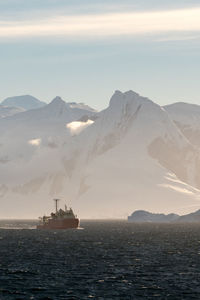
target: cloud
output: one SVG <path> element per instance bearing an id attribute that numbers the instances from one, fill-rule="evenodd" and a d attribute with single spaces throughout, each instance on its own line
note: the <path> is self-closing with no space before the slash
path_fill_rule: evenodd
<path id="1" fill-rule="evenodd" d="M 39 146 L 41 143 L 41 139 L 39 138 L 37 139 L 33 139 L 28 141 L 28 145 L 29 144 L 33 146 Z"/>
<path id="2" fill-rule="evenodd" d="M 86 122 L 76 121 L 66 124 L 66 129 L 67 127 L 70 131 L 71 135 L 75 135 L 79 134 L 79 133 L 90 125 L 94 123 L 94 121 L 90 120 L 89 120 Z"/>
<path id="3" fill-rule="evenodd" d="M 24 38 L 31 37 L 51 37 L 55 36 L 78 37 L 98 37 L 128 35 L 136 35 L 153 34 L 169 32 L 196 32 L 200 31 L 200 7 L 195 7 L 197 8 L 158 11 L 142 12 L 129 12 L 101 14 L 83 15 L 67 15 L 45 18 L 35 21 L 36 20 L 28 21 L 0 21 L 0 38 L 9 38 L 20 37 Z"/>
<path id="4" fill-rule="evenodd" d="M 160 38 L 155 39 L 156 42 L 167 42 L 182 41 L 195 40 L 200 39 L 200 34 L 194 35 L 193 35 L 189 33 L 190 34 L 175 35 L 171 35 Z"/>
<path id="5" fill-rule="evenodd" d="M 178 192 L 185 194 L 193 194 L 196 189 L 191 188 L 191 191 L 188 187 L 188 189 L 185 187 L 180 186 L 176 186 L 168 184 L 160 184 L 160 186 L 171 189 Z"/>

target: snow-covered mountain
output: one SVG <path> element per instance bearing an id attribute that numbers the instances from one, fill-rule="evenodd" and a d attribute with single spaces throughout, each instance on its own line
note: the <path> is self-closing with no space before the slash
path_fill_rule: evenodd
<path id="1" fill-rule="evenodd" d="M 38 109 L 30 110 L 15 115 L 11 118 L 0 119 L 0 128 L 1 144 L 0 161 L 7 162 L 30 161 L 40 148 L 40 153 L 45 150 L 47 152 L 51 149 L 55 149 L 61 147 L 71 136 L 70 130 L 66 126 L 67 124 L 85 117 L 87 119 L 91 116 L 95 116 L 96 112 L 91 109 L 82 109 L 74 105 L 72 108 L 70 104 L 63 101 L 60 97 L 56 97 L 51 103 Z"/>
<path id="2" fill-rule="evenodd" d="M 67 103 L 70 108 L 74 108 L 78 109 L 83 110 L 94 112 L 96 112 L 96 110 L 87 105 L 83 103 L 70 102 L 68 103 Z"/>
<path id="3" fill-rule="evenodd" d="M 0 105 L 0 119 L 3 118 L 9 117 L 21 112 L 25 111 L 24 109 L 16 107 L 12 107 Z"/>
<path id="4" fill-rule="evenodd" d="M 98 113 L 71 103 L 66 104 L 58 96 L 48 105 L 42 108 L 22 113 L 0 121 L 1 150 L 0 155 L 0 199 L 3 209 L 2 216 L 31 217 L 50 212 L 52 205 L 51 198 L 59 197 L 70 203 L 81 218 L 112 218 L 127 217 L 133 210 L 140 209 L 151 211 L 168 213 L 172 211 L 176 213 L 189 213 L 200 205 L 199 194 L 200 181 L 199 176 L 200 166 L 198 149 L 191 144 L 170 117 L 168 112 L 150 100 L 139 95 L 132 91 L 124 92 L 116 91 L 110 101 L 108 108 Z"/>
<path id="5" fill-rule="evenodd" d="M 180 102 L 169 105 L 163 107 L 168 113 L 171 118 L 175 123 L 177 126 L 190 142 L 194 145 L 200 146 L 200 107 L 199 105 Z"/>
<path id="6" fill-rule="evenodd" d="M 25 110 L 35 109 L 38 108 L 42 107 L 47 104 L 46 103 L 41 101 L 34 97 L 30 95 L 24 95 L 20 96 L 16 96 L 7 98 L 3 101 L 2 101 L 1 105 L 10 107 L 16 107 L 21 108 Z"/>
<path id="7" fill-rule="evenodd" d="M 124 93 L 117 91 L 111 99 L 109 107 L 100 113 L 97 121 L 76 137 L 76 146 L 73 152 L 77 152 L 76 163 L 78 167 L 74 167 L 72 178 L 66 183 L 66 187 L 72 199 L 77 199 L 74 204 L 80 212 L 87 216 L 88 212 L 94 217 L 124 216 L 131 209 L 144 209 L 167 212 L 172 210 L 176 212 L 187 209 L 193 205 L 199 205 L 196 197 L 200 192 L 191 186 L 198 186 L 198 168 L 195 164 L 199 158 L 195 150 L 177 128 L 163 109 L 151 101 L 131 91 Z M 79 147 L 80 143 L 84 145 L 79 153 Z"/>

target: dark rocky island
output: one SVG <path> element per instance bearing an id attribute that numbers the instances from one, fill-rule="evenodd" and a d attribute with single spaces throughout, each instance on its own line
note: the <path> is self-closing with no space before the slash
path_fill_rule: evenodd
<path id="1" fill-rule="evenodd" d="M 145 222 L 158 223 L 167 223 L 176 222 L 181 223 L 196 222 L 200 222 L 200 210 L 197 210 L 196 212 L 180 216 L 176 214 L 172 213 L 171 214 L 153 213 L 146 211 L 142 210 L 138 210 L 134 212 L 129 216 L 128 217 L 128 221 L 130 222 L 141 223 Z"/>
<path id="2" fill-rule="evenodd" d="M 200 210 L 198 210 L 192 213 L 181 216 L 177 219 L 177 222 L 185 223 L 194 222 L 200 222 Z"/>

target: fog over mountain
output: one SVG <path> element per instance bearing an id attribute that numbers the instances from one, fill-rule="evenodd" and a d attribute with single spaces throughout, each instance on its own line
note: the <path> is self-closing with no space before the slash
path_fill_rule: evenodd
<path id="1" fill-rule="evenodd" d="M 15 115 L 15 114 L 25 111 L 23 108 L 15 107 L 6 106 L 0 105 L 0 119 L 3 118 L 4 118 Z"/>
<path id="2" fill-rule="evenodd" d="M 198 131 L 198 108 L 194 110 L 192 105 L 187 104 L 191 109 L 184 110 L 182 104 L 175 104 L 170 106 L 162 107 L 132 91 L 124 92 L 116 91 L 111 98 L 109 105 L 105 110 L 97 112 L 86 105 L 73 102 L 67 103 L 57 96 L 51 103 L 40 108 L 23 112 L 7 118 L 0 119 L 0 196 L 1 208 L 0 217 L 21 217 L 26 218 L 35 217 L 51 211 L 53 205 L 51 199 L 55 197 L 61 198 L 74 208 L 75 212 L 82 218 L 125 218 L 133 211 L 139 209 L 167 213 L 189 213 L 199 208 L 200 200 L 200 157 L 198 144 L 193 141 L 185 127 L 189 127 L 192 133 Z"/>

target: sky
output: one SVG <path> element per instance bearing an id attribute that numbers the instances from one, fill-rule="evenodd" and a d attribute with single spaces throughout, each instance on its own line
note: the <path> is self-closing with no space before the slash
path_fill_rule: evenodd
<path id="1" fill-rule="evenodd" d="M 0 0 L 0 101 L 10 96 L 30 94 L 43 101 L 49 102 L 56 96 L 60 96 L 67 101 L 83 102 L 99 110 L 105 108 L 115 90 L 127 91 L 131 89 L 140 94 L 149 98 L 162 105 L 180 101 L 200 104 L 199 89 L 200 67 L 200 0 L 168 0 L 164 1 L 156 0 L 58 0 Z"/>

